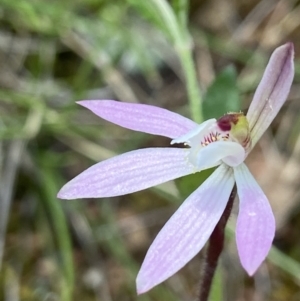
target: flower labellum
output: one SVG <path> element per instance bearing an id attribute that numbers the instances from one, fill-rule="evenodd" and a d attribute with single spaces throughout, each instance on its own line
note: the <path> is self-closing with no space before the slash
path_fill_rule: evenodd
<path id="1" fill-rule="evenodd" d="M 233 138 L 236 142 L 241 144 L 245 149 L 248 149 L 251 145 L 251 138 L 249 128 L 249 124 L 247 119 L 244 115 L 243 113 L 228 113 L 219 119 L 217 122 L 220 129 L 226 131 L 226 130 L 231 132 L 232 140 Z"/>
<path id="2" fill-rule="evenodd" d="M 211 119 L 199 124 L 175 113 L 149 105 L 125 103 L 109 100 L 86 100 L 78 103 L 102 118 L 126 128 L 152 134 L 165 136 L 172 139 L 171 144 L 184 143 L 188 148 L 149 148 L 132 151 L 96 164 L 83 172 L 62 187 L 58 194 L 58 198 L 65 199 L 111 197 L 135 192 L 171 180 L 212 167 L 219 166 L 207 180 L 186 199 L 158 234 L 149 249 L 136 280 L 138 293 L 144 293 L 173 275 L 195 256 L 203 247 L 210 236 L 223 213 L 234 185 L 236 182 L 239 199 L 239 210 L 236 228 L 236 240 L 239 257 L 242 265 L 249 275 L 253 275 L 267 255 L 271 247 L 275 232 L 275 220 L 267 198 L 243 162 L 277 114 L 287 98 L 294 75 L 293 59 L 294 55 L 293 44 L 288 43 L 274 50 L 246 116 L 241 113 L 229 113 L 218 119 Z"/>

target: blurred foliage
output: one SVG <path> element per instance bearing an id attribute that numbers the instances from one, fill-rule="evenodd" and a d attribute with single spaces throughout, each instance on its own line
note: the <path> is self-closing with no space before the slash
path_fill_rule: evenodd
<path id="1" fill-rule="evenodd" d="M 176 180 L 175 181 L 180 192 L 182 199 L 186 198 L 194 191 L 212 174 L 215 169 L 216 168 L 210 168 L 212 169 L 207 169 L 202 171 L 199 173 L 192 174 Z"/>
<path id="2" fill-rule="evenodd" d="M 63 184 L 92 164 L 122 152 L 142 147 L 169 145 L 169 140 L 128 131 L 100 120 L 74 103 L 80 99 L 113 99 L 157 105 L 194 118 L 202 118 L 197 104 L 203 97 L 203 114 L 205 118 L 218 117 L 227 112 L 246 108 L 263 71 L 270 53 L 276 46 L 290 39 L 295 43 L 296 53 L 300 53 L 299 24 L 299 3 L 287 1 L 279 7 L 272 1 L 251 1 L 247 4 L 235 1 L 199 1 L 175 0 L 167 1 L 113 0 L 56 1 L 36 0 L 0 0 L 0 175 L 0 300 L 121 300 L 191 300 L 196 295 L 201 255 L 170 279 L 143 296 L 136 297 L 135 278 L 148 247 L 158 231 L 184 199 L 202 183 L 213 170 L 209 170 L 175 181 L 143 192 L 107 200 L 83 200 L 63 202 L 56 199 L 56 193 Z M 294 210 L 293 219 L 286 215 L 283 230 L 279 231 L 275 243 L 282 249 L 272 248 L 267 265 L 259 271 L 252 282 L 245 275 L 231 246 L 234 240 L 232 224 L 228 230 L 228 242 L 216 281 L 224 284 L 213 286 L 212 299 L 219 300 L 224 293 L 224 300 L 253 300 L 255 296 L 263 300 L 298 300 L 300 279 L 299 210 Z M 297 56 L 296 80 L 289 102 L 273 129 L 278 145 L 276 161 L 279 167 L 290 159 L 286 165 L 299 168 L 298 140 L 300 128 L 298 99 L 299 65 Z M 280 211 L 286 212 L 288 199 L 299 201 L 297 178 L 293 173 L 294 169 L 289 167 L 288 174 L 294 182 L 284 182 L 291 195 L 283 194 L 285 202 Z M 270 157 L 273 143 L 266 139 L 265 158 Z M 268 165 L 260 162 L 255 171 L 268 170 Z M 277 172 L 269 172 L 265 181 Z M 196 70 L 201 84 L 195 81 Z"/>
<path id="3" fill-rule="evenodd" d="M 241 104 L 239 98 L 239 92 L 237 88 L 236 79 L 236 72 L 234 68 L 230 66 L 220 72 L 214 81 L 209 87 L 203 101 L 203 111 L 205 119 L 216 118 L 220 117 L 226 113 L 231 112 L 239 112 L 241 109 Z"/>

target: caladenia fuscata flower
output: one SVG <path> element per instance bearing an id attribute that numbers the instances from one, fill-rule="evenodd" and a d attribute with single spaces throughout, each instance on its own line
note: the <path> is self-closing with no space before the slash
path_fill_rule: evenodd
<path id="1" fill-rule="evenodd" d="M 92 100 L 82 101 L 78 103 L 102 118 L 126 128 L 152 134 L 165 136 L 172 139 L 171 144 L 185 144 L 187 148 L 149 148 L 132 151 L 96 164 L 85 171 L 66 184 L 58 193 L 58 197 L 64 199 L 113 197 L 138 191 L 158 184 L 213 167 L 219 166 L 208 179 L 185 200 L 159 233 L 150 247 L 137 277 L 137 293 L 143 293 L 170 277 L 180 269 L 198 253 L 206 243 L 224 211 L 231 192 L 236 182 L 239 199 L 239 210 L 236 228 L 236 241 L 241 264 L 249 275 L 253 275 L 269 252 L 275 234 L 275 223 L 273 214 L 267 198 L 243 162 L 277 114 L 287 98 L 294 77 L 293 56 L 293 45 L 289 43 L 276 49 L 271 57 L 246 116 L 239 112 L 229 113 L 218 119 L 210 119 L 199 125 L 188 119 L 170 111 L 149 105 L 126 103 L 108 100 Z"/>

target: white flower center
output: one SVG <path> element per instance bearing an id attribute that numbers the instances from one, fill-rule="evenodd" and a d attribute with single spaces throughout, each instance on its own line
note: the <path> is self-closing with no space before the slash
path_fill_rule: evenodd
<path id="1" fill-rule="evenodd" d="M 202 146 L 204 147 L 211 143 L 218 141 L 222 141 L 221 140 L 225 141 L 229 141 L 229 133 L 225 134 L 222 134 L 218 132 L 210 133 L 209 134 L 209 135 L 204 137 L 204 139 L 201 143 Z"/>
<path id="2" fill-rule="evenodd" d="M 245 151 L 243 147 L 232 138 L 229 131 L 222 131 L 218 126 L 216 119 L 209 119 L 201 124 L 196 128 L 186 134 L 171 141 L 171 144 L 180 143 L 190 146 L 188 157 L 189 162 L 194 165 L 197 171 L 216 166 L 223 162 L 230 166 L 236 166 L 243 162 L 245 157 Z"/>

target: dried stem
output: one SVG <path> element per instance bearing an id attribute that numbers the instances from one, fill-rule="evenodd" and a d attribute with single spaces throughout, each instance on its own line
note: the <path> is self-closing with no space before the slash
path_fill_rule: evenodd
<path id="1" fill-rule="evenodd" d="M 219 257 L 223 249 L 224 244 L 225 232 L 225 228 L 232 209 L 233 204 L 237 191 L 235 185 L 231 193 L 226 207 L 220 219 L 210 237 L 206 255 L 205 263 L 202 277 L 201 282 L 200 291 L 198 301 L 207 301 L 208 299 L 212 283 L 212 281 L 217 265 Z"/>

